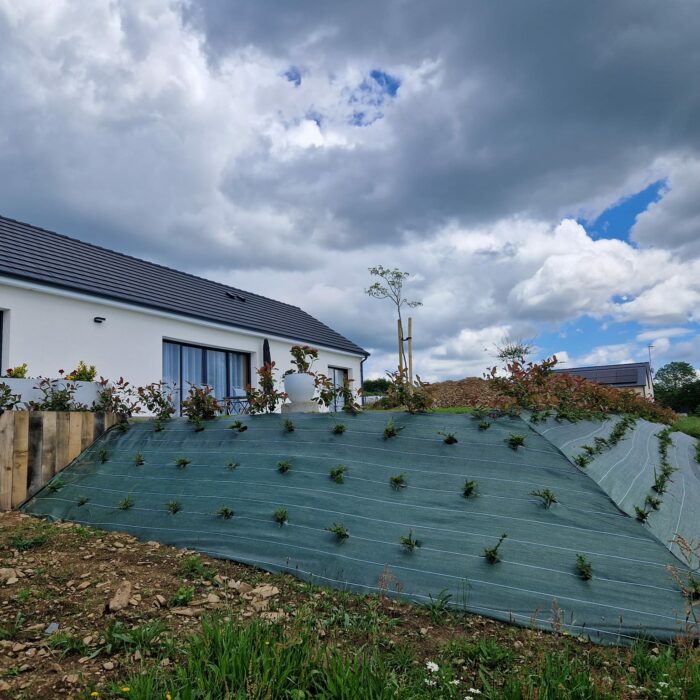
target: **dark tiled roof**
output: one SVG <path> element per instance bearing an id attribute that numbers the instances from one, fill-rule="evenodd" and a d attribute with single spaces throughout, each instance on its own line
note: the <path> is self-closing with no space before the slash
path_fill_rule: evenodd
<path id="1" fill-rule="evenodd" d="M 199 319 L 359 354 L 368 354 L 362 348 L 297 307 L 136 258 L 0 216 L 0 275 L 21 279 Z"/>
<path id="2" fill-rule="evenodd" d="M 575 375 L 597 383 L 621 387 L 629 387 L 644 386 L 650 373 L 649 363 L 644 362 L 640 363 L 634 363 L 573 368 L 556 369 L 555 372 Z"/>

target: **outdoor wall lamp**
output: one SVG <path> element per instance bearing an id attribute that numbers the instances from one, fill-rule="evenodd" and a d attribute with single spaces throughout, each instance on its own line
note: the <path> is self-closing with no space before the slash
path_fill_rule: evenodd
<path id="1" fill-rule="evenodd" d="M 98 324 L 100 324 L 107 320 L 105 319 L 107 318 L 99 316 L 95 316 L 93 319 L 94 322 Z"/>

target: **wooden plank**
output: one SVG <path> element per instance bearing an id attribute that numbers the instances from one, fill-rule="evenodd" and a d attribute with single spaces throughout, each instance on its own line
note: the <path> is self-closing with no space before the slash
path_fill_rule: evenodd
<path id="1" fill-rule="evenodd" d="M 29 432 L 29 412 L 25 411 L 14 412 L 14 441 L 12 493 L 11 504 L 13 508 L 17 507 L 27 498 L 28 482 L 28 454 Z"/>
<path id="2" fill-rule="evenodd" d="M 98 438 L 105 430 L 105 413 L 94 413 L 94 419 L 93 440 Z"/>
<path id="3" fill-rule="evenodd" d="M 82 424 L 82 413 L 76 412 L 71 412 L 69 419 L 68 452 L 68 458 L 69 462 L 75 459 L 80 454 L 81 450 Z"/>
<path id="4" fill-rule="evenodd" d="M 82 422 L 81 429 L 81 451 L 85 450 L 94 440 L 94 412 L 81 412 L 81 418 Z"/>
<path id="5" fill-rule="evenodd" d="M 14 417 L 11 411 L 5 411 L 0 417 L 0 510 L 9 510 L 11 507 L 13 466 L 14 422 Z"/>
<path id="6" fill-rule="evenodd" d="M 71 461 L 69 458 L 69 443 L 70 421 L 70 412 L 57 412 L 57 419 L 56 455 L 56 471 L 61 471 Z"/>
<path id="7" fill-rule="evenodd" d="M 28 460 L 28 481 L 29 483 L 27 497 L 31 496 L 39 490 L 43 484 L 42 477 L 42 453 L 43 431 L 43 412 L 30 411 L 29 416 Z"/>
<path id="8" fill-rule="evenodd" d="M 46 484 L 53 476 L 56 472 L 57 424 L 57 416 L 56 412 L 43 412 L 42 417 L 43 422 L 42 433 L 41 468 L 41 474 L 42 486 Z"/>

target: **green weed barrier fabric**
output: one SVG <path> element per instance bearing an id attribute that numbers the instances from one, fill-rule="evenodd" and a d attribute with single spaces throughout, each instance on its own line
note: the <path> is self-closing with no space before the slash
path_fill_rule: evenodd
<path id="1" fill-rule="evenodd" d="M 23 507 L 29 514 L 90 525 L 250 564 L 265 570 L 287 572 L 307 581 L 362 593 L 384 592 L 425 604 L 444 590 L 453 605 L 503 621 L 565 631 L 605 642 L 625 642 L 641 634 L 666 639 L 685 632 L 686 600 L 666 569 L 679 563 L 648 529 L 619 510 L 599 486 L 566 459 L 558 448 L 519 418 L 500 418 L 481 431 L 477 420 L 467 415 L 367 413 L 356 416 L 311 414 L 290 415 L 295 431 L 286 433 L 280 415 L 238 417 L 248 430 L 231 429 L 234 418 L 211 420 L 200 433 L 182 419 L 170 422 L 158 433 L 151 421 L 136 422 L 126 434 L 112 429 Z M 593 579 L 583 581 L 575 567 L 578 553 L 590 561 Z M 559 501 L 546 509 L 530 491 L 550 489 Z M 498 554 L 501 560 L 491 565 L 482 555 L 506 533 Z M 382 433 L 390 415 L 401 429 L 396 437 L 385 440 Z M 525 435 L 525 445 L 514 451 L 505 443 L 511 433 Z M 342 541 L 325 529 L 341 523 L 350 535 Z M 463 497 L 464 480 L 476 481 L 477 497 Z M 410 536 L 421 543 L 412 552 L 401 546 L 401 538 Z M 447 445 L 437 431 L 454 432 L 459 442 Z M 340 484 L 328 473 L 340 465 L 347 467 Z M 278 509 L 286 509 L 288 521 L 281 527 L 273 516 Z M 389 479 L 404 474 L 404 487 L 394 488 Z M 216 515 L 222 507 L 235 512 L 230 519 Z M 339 422 L 347 428 L 336 435 L 330 429 Z M 181 509 L 173 515 L 166 504 L 176 502 Z M 284 474 L 278 468 L 279 461 L 292 465 Z M 191 461 L 178 468 L 177 459 Z"/>
<path id="2" fill-rule="evenodd" d="M 669 479 L 665 493 L 659 494 L 652 489 L 656 476 L 661 471 L 658 433 L 666 426 L 639 419 L 635 425 L 618 444 L 611 448 L 605 448 L 591 460 L 585 471 L 625 513 L 635 518 L 635 506 L 649 511 L 646 528 L 684 562 L 682 552 L 673 539 L 678 534 L 688 542 L 700 544 L 700 465 L 696 460 L 696 440 L 683 433 L 675 432 L 671 434 L 672 441 L 667 454 L 670 465 L 676 470 Z M 583 445 L 595 446 L 595 437 L 607 439 L 620 416 L 613 416 L 604 421 L 559 422 L 552 418 L 532 426 L 571 459 L 583 452 Z M 661 501 L 656 510 L 644 504 L 647 496 Z"/>

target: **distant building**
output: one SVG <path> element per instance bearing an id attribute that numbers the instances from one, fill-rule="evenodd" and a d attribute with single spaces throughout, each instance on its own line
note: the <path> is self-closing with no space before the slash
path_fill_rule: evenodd
<path id="1" fill-rule="evenodd" d="M 651 368 L 648 362 L 634 363 L 558 369 L 553 372 L 575 375 L 593 382 L 619 389 L 630 389 L 646 398 L 654 399 L 654 393 Z"/>

